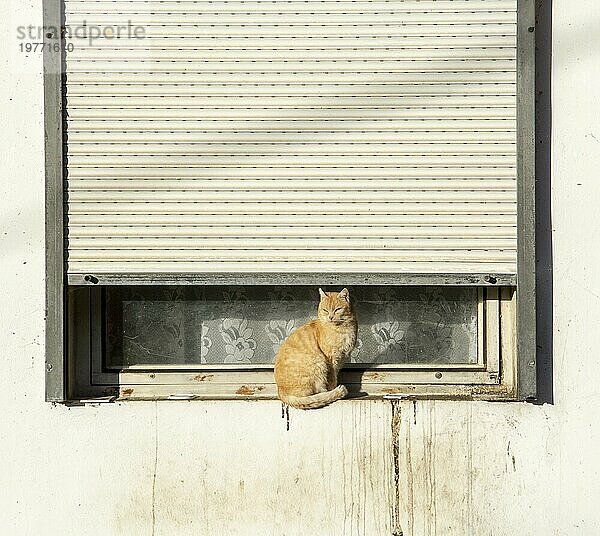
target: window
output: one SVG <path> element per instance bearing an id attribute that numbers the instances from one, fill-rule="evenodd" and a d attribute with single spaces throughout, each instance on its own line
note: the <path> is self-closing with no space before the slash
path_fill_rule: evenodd
<path id="1" fill-rule="evenodd" d="M 49 261 L 48 399 L 117 394 L 122 397 L 273 397 L 272 364 L 275 348 L 284 336 L 316 310 L 316 286 L 350 286 L 360 314 L 360 344 L 345 370 L 344 382 L 372 396 L 407 394 L 509 398 L 532 396 L 534 364 L 533 325 L 533 35 L 531 2 L 467 0 L 329 2 L 178 3 L 176 7 L 142 1 L 99 4 L 70 0 L 64 3 L 63 54 L 45 53 Z M 46 26 L 61 19 L 59 1 L 46 0 Z"/>
<path id="2" fill-rule="evenodd" d="M 88 356 L 75 362 L 81 396 L 88 396 L 92 391 L 99 396 L 119 395 L 124 398 L 145 398 L 153 396 L 242 396 L 271 397 L 275 395 L 272 371 L 274 356 L 281 343 L 294 328 L 314 316 L 317 299 L 315 288 L 306 286 L 137 286 L 77 287 L 71 290 L 71 354 Z M 501 356 L 511 355 L 510 338 L 501 344 L 501 310 L 504 324 L 510 326 L 513 302 L 507 290 L 503 297 L 496 288 L 421 286 L 361 286 L 350 289 L 360 322 L 357 346 L 343 372 L 343 380 L 351 389 L 375 396 L 400 392 L 408 384 L 417 393 L 435 390 L 439 393 L 466 394 L 475 386 L 489 386 L 501 392 Z M 510 360 L 502 368 L 506 380 Z"/>

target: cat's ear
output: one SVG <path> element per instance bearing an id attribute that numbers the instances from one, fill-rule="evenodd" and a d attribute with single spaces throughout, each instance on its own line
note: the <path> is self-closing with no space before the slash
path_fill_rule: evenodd
<path id="1" fill-rule="evenodd" d="M 319 290 L 319 294 L 321 298 L 321 299 L 325 299 L 327 296 L 327 295 L 321 288 L 317 289 Z"/>
<path id="2" fill-rule="evenodd" d="M 338 294 L 339 299 L 343 299 L 349 302 L 349 292 L 347 288 L 343 288 Z"/>

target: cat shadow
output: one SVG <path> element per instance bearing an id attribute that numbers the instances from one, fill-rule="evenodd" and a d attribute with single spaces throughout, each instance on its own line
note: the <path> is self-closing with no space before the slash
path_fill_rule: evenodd
<path id="1" fill-rule="evenodd" d="M 345 385 L 348 391 L 348 393 L 345 398 L 350 399 L 364 398 L 368 396 L 367 392 L 361 390 L 362 386 L 362 378 L 366 370 L 355 370 L 347 371 L 343 370 L 340 375 L 340 379 L 339 383 Z"/>
<path id="2" fill-rule="evenodd" d="M 357 388 L 355 389 L 351 386 L 347 386 L 348 392 L 347 396 L 344 398 L 349 399 L 358 399 L 368 397 L 368 393 L 360 390 L 360 386 L 356 386 Z"/>

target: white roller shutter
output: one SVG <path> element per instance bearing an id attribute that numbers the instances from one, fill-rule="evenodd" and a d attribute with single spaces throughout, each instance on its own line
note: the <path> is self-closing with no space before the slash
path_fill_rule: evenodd
<path id="1" fill-rule="evenodd" d="M 262 1 L 227 1 L 65 0 L 65 24 L 71 29 L 84 24 L 104 29 L 130 23 L 144 28 L 144 38 L 104 37 L 93 41 L 67 36 L 74 49 L 66 54 L 67 247 L 69 274 L 273 272 L 487 273 L 515 274 L 516 265 L 516 0 Z"/>

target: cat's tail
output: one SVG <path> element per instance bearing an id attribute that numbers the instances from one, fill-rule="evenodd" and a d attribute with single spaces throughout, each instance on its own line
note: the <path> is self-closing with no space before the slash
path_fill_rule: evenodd
<path id="1" fill-rule="evenodd" d="M 332 390 L 323 392 L 308 396 L 300 397 L 280 393 L 279 396 L 282 401 L 290 406 L 300 409 L 313 409 L 320 408 L 340 399 L 344 398 L 347 394 L 347 388 L 343 385 L 339 385 Z"/>

